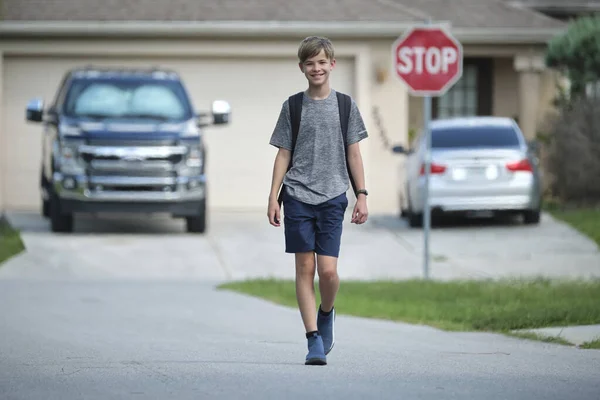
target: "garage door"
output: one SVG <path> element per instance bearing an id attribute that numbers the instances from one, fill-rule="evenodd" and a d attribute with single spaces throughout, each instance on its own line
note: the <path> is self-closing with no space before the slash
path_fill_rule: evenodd
<path id="1" fill-rule="evenodd" d="M 39 180 L 41 158 L 42 126 L 24 122 L 25 108 L 29 99 L 40 96 L 48 103 L 53 97 L 60 79 L 68 68 L 85 65 L 141 67 L 160 66 L 178 71 L 182 77 L 197 110 L 209 110 L 212 100 L 221 99 L 229 101 L 232 107 L 232 120 L 230 126 L 209 128 L 205 135 L 209 150 L 207 168 L 209 183 L 209 207 L 215 209 L 265 209 L 270 186 L 273 161 L 276 151 L 268 142 L 284 99 L 289 95 L 306 87 L 306 80 L 299 70 L 295 59 L 243 58 L 201 59 L 109 59 L 30 57 L 6 57 L 4 61 L 3 76 L 4 80 L 2 129 L 3 141 L 7 148 L 1 150 L 3 205 L 8 209 L 38 210 L 40 205 Z M 350 60 L 340 59 L 331 82 L 339 90 L 353 95 L 353 82 L 354 68 Z"/>

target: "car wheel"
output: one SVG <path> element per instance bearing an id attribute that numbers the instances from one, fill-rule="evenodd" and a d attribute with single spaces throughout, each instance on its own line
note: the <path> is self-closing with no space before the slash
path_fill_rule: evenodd
<path id="1" fill-rule="evenodd" d="M 528 210 L 523 213 L 523 219 L 525 224 L 538 224 L 540 221 L 540 210 Z"/>
<path id="2" fill-rule="evenodd" d="M 54 194 L 52 194 L 50 199 L 49 210 L 49 215 L 51 227 L 52 232 L 72 232 L 73 228 L 73 216 L 70 214 L 63 214 L 61 210 L 60 199 Z"/>
<path id="3" fill-rule="evenodd" d="M 422 214 L 416 213 L 413 212 L 412 207 L 410 200 L 410 197 L 408 197 L 408 207 L 407 214 L 409 226 L 412 228 L 422 227 Z"/>
<path id="4" fill-rule="evenodd" d="M 404 207 L 403 197 L 401 196 L 399 196 L 399 207 L 400 211 L 399 216 L 401 219 L 405 219 L 408 215 L 408 209 Z"/>
<path id="5" fill-rule="evenodd" d="M 417 214 L 410 211 L 408 216 L 409 224 L 410 227 L 415 228 L 422 227 L 422 214 Z"/>

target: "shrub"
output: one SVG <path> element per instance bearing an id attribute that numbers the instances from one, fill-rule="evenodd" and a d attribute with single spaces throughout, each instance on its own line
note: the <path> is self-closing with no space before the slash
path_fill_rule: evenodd
<path id="1" fill-rule="evenodd" d="M 564 72 L 571 82 L 571 89 L 573 95 L 583 94 L 587 83 L 600 81 L 600 15 L 592 16 L 582 17 L 569 23 L 567 30 L 562 34 L 555 37 L 549 42 L 546 58 L 546 62 L 548 66 L 555 68 Z"/>
<path id="2" fill-rule="evenodd" d="M 600 98 L 596 97 L 587 98 L 582 96 L 571 99 L 560 107 L 560 112 L 549 121 L 549 137 L 547 162 L 546 169 L 553 177 L 550 187 L 551 194 L 562 202 L 580 205 L 600 204 Z"/>
<path id="3" fill-rule="evenodd" d="M 570 80 L 570 87 L 566 92 L 561 89 L 555 103 L 558 113 L 547 121 L 546 137 L 548 141 L 546 145 L 547 155 L 545 159 L 546 169 L 550 176 L 548 187 L 551 195 L 561 202 L 581 205 L 600 204 L 600 97 L 595 93 L 586 93 L 586 87 L 600 82 L 600 15 L 583 17 L 570 22 L 566 31 L 549 42 L 546 60 L 547 65 L 560 71 Z"/>

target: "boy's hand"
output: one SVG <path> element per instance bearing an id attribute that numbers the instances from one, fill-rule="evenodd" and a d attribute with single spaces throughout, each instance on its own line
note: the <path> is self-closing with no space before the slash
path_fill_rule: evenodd
<path id="1" fill-rule="evenodd" d="M 269 200 L 268 209 L 268 217 L 269 221 L 272 226 L 279 227 L 281 222 L 280 215 L 280 207 L 278 202 L 277 199 L 270 198 Z"/>
<path id="2" fill-rule="evenodd" d="M 362 224 L 366 222 L 368 218 L 368 211 L 367 207 L 366 198 L 364 195 L 359 195 L 352 214 L 352 218 L 351 223 Z"/>

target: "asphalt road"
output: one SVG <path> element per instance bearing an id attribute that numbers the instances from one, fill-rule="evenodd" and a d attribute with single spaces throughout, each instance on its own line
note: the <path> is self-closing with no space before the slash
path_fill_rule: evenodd
<path id="1" fill-rule="evenodd" d="M 520 340 L 497 335 L 441 332 L 431 328 L 351 318 L 340 316 L 337 321 L 337 343 L 326 367 L 304 366 L 305 344 L 296 311 L 232 293 L 215 291 L 211 285 L 181 282 L 59 282 L 2 280 L 0 284 L 0 302 L 4 308 L 0 324 L 0 398 L 7 400 L 142 399 L 305 399 L 313 397 L 343 399 L 598 399 L 600 394 L 600 352 Z"/>
<path id="2" fill-rule="evenodd" d="M 73 235 L 52 235 L 28 218 L 20 220 L 28 251 L 0 268 L 0 338 L 0 400 L 150 399 L 305 399 L 315 397 L 338 399 L 591 399 L 600 399 L 600 352 L 518 339 L 495 334 L 443 332 L 429 327 L 337 316 L 336 345 L 325 367 L 303 366 L 306 346 L 298 310 L 279 306 L 261 300 L 215 289 L 216 283 L 232 276 L 241 276 L 243 249 L 248 249 L 247 269 L 253 272 L 259 271 L 260 252 L 244 247 L 243 235 L 235 235 L 232 221 L 237 219 L 242 231 L 249 229 L 243 219 L 231 217 L 226 232 L 214 228 L 215 236 L 203 238 L 178 233 L 176 224 L 148 234 L 131 227 L 97 234 L 89 227 Z M 266 241 L 258 229 L 255 241 Z M 265 261 L 265 271 L 272 267 Z"/>

